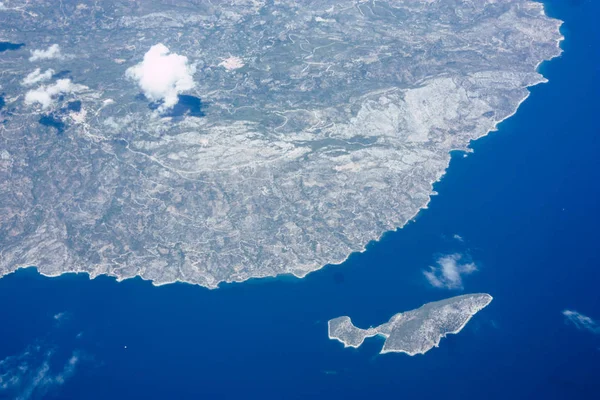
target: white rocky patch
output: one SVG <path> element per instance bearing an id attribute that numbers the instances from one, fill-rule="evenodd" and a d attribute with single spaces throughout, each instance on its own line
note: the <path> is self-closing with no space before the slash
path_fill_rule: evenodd
<path id="1" fill-rule="evenodd" d="M 241 68 L 245 65 L 243 61 L 240 57 L 232 56 L 222 60 L 219 64 L 219 66 L 223 66 L 226 70 L 230 71 L 235 70 Z"/>

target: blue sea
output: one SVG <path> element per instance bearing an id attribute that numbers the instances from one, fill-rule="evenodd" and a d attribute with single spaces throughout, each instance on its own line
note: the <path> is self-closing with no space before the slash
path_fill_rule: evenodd
<path id="1" fill-rule="evenodd" d="M 57 278 L 42 277 L 33 269 L 25 269 L 0 280 L 0 364 L 0 386 L 12 377 L 23 398 L 74 399 L 359 399 L 383 397 L 397 399 L 595 399 L 600 397 L 600 332 L 567 322 L 561 311 L 571 309 L 600 321 L 600 119 L 600 2 L 593 0 L 547 0 L 547 13 L 563 20 L 563 55 L 539 67 L 550 83 L 534 87 L 516 115 L 501 124 L 499 130 L 473 143 L 473 154 L 454 153 L 449 172 L 436 187 L 438 194 L 415 221 L 399 231 L 391 232 L 340 266 L 329 266 L 302 279 L 284 277 L 229 285 L 213 291 L 183 283 L 157 287 L 136 278 L 119 283 L 106 276 L 91 280 L 85 275 L 67 275 Z M 463 331 L 442 340 L 441 346 L 424 355 L 379 354 L 383 339 L 368 339 L 360 349 L 344 349 L 341 343 L 327 339 L 327 319 L 348 314 L 359 327 L 385 323 L 393 314 L 453 295 L 487 291 L 495 300 L 472 319 Z M 429 285 L 421 272 L 443 254 L 463 253 L 476 263 L 479 270 L 463 279 L 464 291 L 436 289 Z M 0 397 L 14 398 L 17 392 L 0 392 Z"/>

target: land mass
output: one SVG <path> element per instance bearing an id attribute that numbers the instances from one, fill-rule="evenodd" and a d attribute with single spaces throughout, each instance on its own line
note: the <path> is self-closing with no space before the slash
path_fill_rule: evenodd
<path id="1" fill-rule="evenodd" d="M 24 266 L 36 266 L 42 274 L 53 276 L 68 272 L 111 275 L 121 279 L 139 276 L 158 285 L 178 281 L 216 288 L 220 283 L 289 274 L 301 277 L 328 264 L 340 263 L 386 232 L 402 227 L 430 202 L 434 183 L 443 177 L 453 150 L 469 151 L 469 143 L 495 129 L 498 123 L 513 114 L 528 95 L 528 87 L 545 81 L 537 65 L 560 54 L 560 21 L 545 16 L 542 3 L 523 0 L 336 1 L 189 0 L 185 1 L 76 0 L 50 1 L 4 0 L 0 12 L 0 41 L 26 45 L 0 54 L 2 65 L 0 124 L 0 277 Z M 186 81 L 178 103 L 166 112 L 161 104 L 141 93 L 131 71 L 151 48 L 167 50 L 177 57 L 187 57 L 195 84 Z"/>
<path id="2" fill-rule="evenodd" d="M 338 340 L 343 343 L 345 347 L 360 347 L 366 338 L 378 335 L 383 336 L 386 340 L 380 353 L 401 352 L 410 355 L 423 354 L 435 347 L 439 346 L 440 340 L 448 334 L 455 334 L 461 331 L 471 318 L 493 300 L 489 294 L 467 294 L 435 302 L 428 303 L 414 310 L 394 315 L 387 323 L 366 329 L 357 328 L 347 316 L 335 318 L 328 322 L 329 338 Z"/>

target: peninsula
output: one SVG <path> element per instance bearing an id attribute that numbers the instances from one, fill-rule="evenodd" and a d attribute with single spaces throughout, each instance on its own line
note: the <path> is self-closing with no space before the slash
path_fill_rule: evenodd
<path id="1" fill-rule="evenodd" d="M 139 276 L 158 285 L 178 281 L 216 288 L 220 283 L 289 274 L 301 277 L 328 264 L 338 264 L 386 232 L 403 227 L 430 203 L 434 183 L 444 177 L 453 150 L 468 151 L 470 142 L 487 134 L 512 114 L 530 93 L 527 88 L 546 81 L 537 69 L 540 63 L 560 55 L 561 21 L 547 17 L 541 2 L 525 0 L 383 0 L 374 2 L 230 0 L 202 1 L 63 0 L 58 8 L 55 0 L 10 0 L 0 7 L 0 41 L 25 45 L 1 54 L 2 69 L 0 123 L 0 276 L 25 266 L 36 266 L 41 274 L 52 276 L 70 272 L 116 276 L 118 280 Z"/>

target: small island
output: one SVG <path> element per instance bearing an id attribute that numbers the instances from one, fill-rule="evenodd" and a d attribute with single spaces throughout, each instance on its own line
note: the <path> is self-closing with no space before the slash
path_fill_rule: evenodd
<path id="1" fill-rule="evenodd" d="M 329 338 L 338 340 L 343 343 L 345 347 L 359 347 L 366 338 L 381 335 L 386 339 L 382 349 L 380 353 L 401 352 L 411 355 L 422 354 L 439 345 L 440 340 L 448 334 L 455 334 L 461 331 L 471 318 L 493 300 L 492 296 L 482 293 L 462 295 L 435 302 L 428 303 L 417 309 L 394 315 L 387 323 L 366 329 L 357 328 L 347 315 L 329 320 L 328 325 Z"/>

